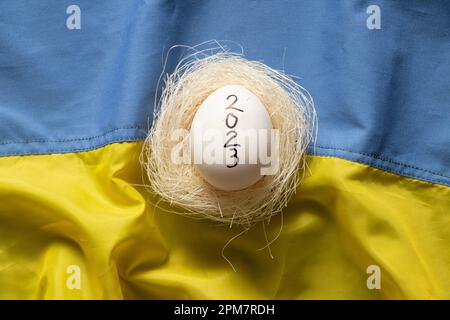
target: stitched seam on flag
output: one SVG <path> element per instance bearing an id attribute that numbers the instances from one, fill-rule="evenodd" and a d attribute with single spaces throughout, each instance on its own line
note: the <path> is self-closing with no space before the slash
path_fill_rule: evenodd
<path id="1" fill-rule="evenodd" d="M 318 156 L 334 158 L 341 158 L 347 160 L 358 162 L 376 168 L 410 178 L 427 182 L 434 184 L 438 184 L 448 186 L 450 186 L 450 182 L 449 182 L 444 179 L 424 177 L 419 176 L 406 173 L 400 170 L 375 163 L 367 161 L 363 159 L 356 160 L 338 156 L 327 155 L 321 154 L 317 154 Z M 445 178 L 450 178 L 446 175 L 435 173 L 429 170 L 424 169 L 397 162 L 392 161 L 388 159 L 377 158 L 372 155 L 361 153 L 356 152 L 340 148 L 336 148 L 319 146 L 314 146 L 317 148 L 329 150 L 334 150 L 341 151 L 364 156 L 377 160 L 390 163 L 399 166 L 407 167 L 416 170 L 431 174 Z M 314 156 L 316 154 L 310 154 Z"/>
<path id="2" fill-rule="evenodd" d="M 379 160 L 388 162 L 397 165 L 403 166 L 414 169 L 419 170 L 447 178 L 450 178 L 450 176 L 445 175 L 441 173 L 434 172 L 429 170 L 417 167 L 407 164 L 400 162 L 394 161 L 379 155 L 375 154 L 371 154 L 352 151 L 341 148 L 331 147 L 316 146 L 317 148 L 326 149 L 337 150 L 362 155 L 373 158 Z"/>
<path id="3" fill-rule="evenodd" d="M 137 141 L 142 141 L 144 137 L 134 136 L 121 137 L 117 137 L 105 142 L 82 148 L 54 149 L 47 149 L 40 152 L 33 151 L 27 152 L 27 151 L 7 153 L 0 156 L 36 155 L 43 154 L 61 153 L 80 152 L 97 149 L 116 142 Z M 137 129 L 140 130 L 148 129 L 145 127 L 140 125 L 130 126 L 131 127 L 115 128 L 110 130 L 99 135 L 79 138 L 55 140 L 47 140 L 43 139 L 1 142 L 0 145 L 17 144 L 46 143 L 57 143 L 83 141 L 89 141 L 104 137 L 112 133 L 123 130 Z M 341 148 L 320 146 L 316 145 L 315 148 L 327 150 L 332 150 L 346 152 L 371 158 L 377 160 L 390 163 L 394 165 L 400 166 L 427 173 L 444 178 L 450 179 L 450 176 L 428 170 L 388 159 L 382 156 L 375 154 L 357 152 Z M 439 184 L 450 185 L 448 181 L 411 175 L 394 168 L 390 168 L 385 166 L 360 159 L 361 160 L 356 161 L 371 166 L 412 178 Z M 347 159 L 353 161 L 353 159 Z"/>
<path id="4" fill-rule="evenodd" d="M 347 161 L 361 165 L 367 166 L 369 168 L 373 170 L 379 170 L 387 174 L 393 175 L 400 178 L 406 178 L 418 183 L 424 183 L 429 184 L 435 187 L 437 186 L 447 188 L 445 187 L 450 187 L 450 185 L 445 185 L 441 183 L 437 183 L 426 179 L 419 178 L 409 175 L 398 174 L 398 173 L 388 168 L 383 168 L 383 166 L 375 166 L 371 165 L 371 164 L 358 162 L 347 159 L 341 158 L 341 157 L 326 155 L 310 155 L 308 156 L 315 157 L 323 158 L 338 159 L 346 161 Z"/>
<path id="5" fill-rule="evenodd" d="M 117 138 L 112 141 L 109 141 L 91 146 L 92 147 L 80 148 L 57 149 L 49 150 L 45 150 L 39 153 L 35 152 L 23 152 L 9 153 L 5 155 L 0 155 L 0 157 L 14 156 L 31 155 L 37 155 L 35 156 L 41 155 L 58 154 L 78 152 L 86 152 L 95 150 L 111 144 L 123 142 L 135 142 L 144 140 L 140 137 L 132 136 L 127 137 Z"/>
<path id="6" fill-rule="evenodd" d="M 120 128 L 115 128 L 98 135 L 79 138 L 62 139 L 58 140 L 48 140 L 44 139 L 13 141 L 8 141 L 0 142 L 0 145 L 17 144 L 43 143 L 51 143 L 70 142 L 81 141 L 92 140 L 103 137 L 111 133 L 122 130 L 137 129 L 146 129 L 146 127 L 145 127 L 137 125 L 135 126 L 126 127 Z"/>

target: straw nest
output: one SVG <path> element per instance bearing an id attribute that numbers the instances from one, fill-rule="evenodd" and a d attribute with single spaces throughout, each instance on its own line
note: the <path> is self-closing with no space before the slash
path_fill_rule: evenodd
<path id="1" fill-rule="evenodd" d="M 209 55 L 203 55 L 200 59 L 197 54 L 181 61 L 171 75 L 163 75 L 164 86 L 160 98 L 156 103 L 153 124 L 145 141 L 141 161 L 147 175 L 149 187 L 163 200 L 169 204 L 169 211 L 195 218 L 207 218 L 221 223 L 242 225 L 249 227 L 258 222 L 263 221 L 281 212 L 294 192 L 305 170 L 305 151 L 312 139 L 316 118 L 312 99 L 306 91 L 287 75 L 280 71 L 275 70 L 260 62 L 246 60 L 243 55 L 226 52 L 220 52 Z M 279 168 L 275 175 L 265 176 L 255 185 L 239 191 L 222 191 L 216 189 L 203 180 L 194 164 L 174 164 L 171 160 L 171 150 L 181 141 L 172 141 L 172 133 L 177 129 L 190 129 L 195 113 L 203 101 L 213 92 L 219 88 L 231 84 L 242 85 L 258 97 L 267 109 L 274 128 L 279 130 Z M 188 141 L 184 141 L 185 146 L 189 145 Z"/>

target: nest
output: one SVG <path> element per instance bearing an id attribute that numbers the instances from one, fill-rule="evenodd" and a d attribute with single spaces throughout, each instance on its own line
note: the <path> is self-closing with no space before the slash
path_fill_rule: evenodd
<path id="1" fill-rule="evenodd" d="M 145 141 L 141 161 L 147 175 L 149 186 L 162 200 L 170 204 L 171 212 L 195 218 L 210 219 L 221 223 L 251 226 L 258 222 L 266 220 L 281 212 L 294 192 L 305 171 L 305 151 L 313 136 L 313 130 L 316 119 L 312 98 L 303 88 L 283 72 L 275 70 L 260 62 L 246 60 L 241 53 L 218 52 L 210 55 L 203 55 L 200 59 L 197 54 L 181 61 L 172 74 L 163 76 L 164 84 L 160 98 L 156 103 L 153 124 Z M 174 164 L 171 160 L 172 149 L 179 141 L 172 141 L 172 133 L 177 129 L 189 130 L 196 112 L 203 101 L 213 92 L 219 88 L 228 84 L 242 85 L 258 97 L 267 109 L 274 128 L 279 130 L 279 168 L 276 174 L 265 176 L 255 185 L 239 191 L 223 191 L 215 189 L 201 177 L 194 164 Z"/>

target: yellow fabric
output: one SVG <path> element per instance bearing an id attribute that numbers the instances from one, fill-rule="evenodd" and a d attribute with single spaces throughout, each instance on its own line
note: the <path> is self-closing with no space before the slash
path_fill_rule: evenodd
<path id="1" fill-rule="evenodd" d="M 156 210 L 153 204 L 158 199 L 149 196 L 139 185 L 142 181 L 138 160 L 141 143 L 118 143 L 96 150 L 78 153 L 0 158 L 0 298 L 46 299 L 85 298 L 149 298 L 274 298 L 297 299 L 309 298 L 364 299 L 395 298 L 450 298 L 450 188 L 414 180 L 341 159 L 314 157 L 308 159 L 312 174 L 305 179 L 284 213 L 284 224 L 280 237 L 271 247 L 274 259 L 270 258 L 267 250 L 255 251 L 266 244 L 261 224 L 232 243 L 224 252 L 237 269 L 235 274 L 221 255 L 222 246 L 241 229 L 224 227 L 205 221 L 197 221 Z M 381 267 L 381 290 L 368 290 L 366 267 L 374 264 Z M 69 266 L 79 266 L 80 289 L 68 287 Z M 269 240 L 279 232 L 280 216 L 273 219 L 267 230 Z"/>

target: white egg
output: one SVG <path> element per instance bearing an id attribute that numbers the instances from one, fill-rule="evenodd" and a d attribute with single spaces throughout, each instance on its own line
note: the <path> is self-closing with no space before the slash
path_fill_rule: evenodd
<path id="1" fill-rule="evenodd" d="M 194 117 L 190 132 L 191 146 L 194 162 L 201 176 L 210 184 L 218 189 L 227 191 L 244 189 L 253 185 L 262 178 L 261 170 L 262 164 L 260 160 L 261 152 L 270 153 L 270 131 L 273 125 L 267 110 L 257 96 L 243 86 L 239 85 L 227 85 L 216 90 L 203 101 Z"/>

